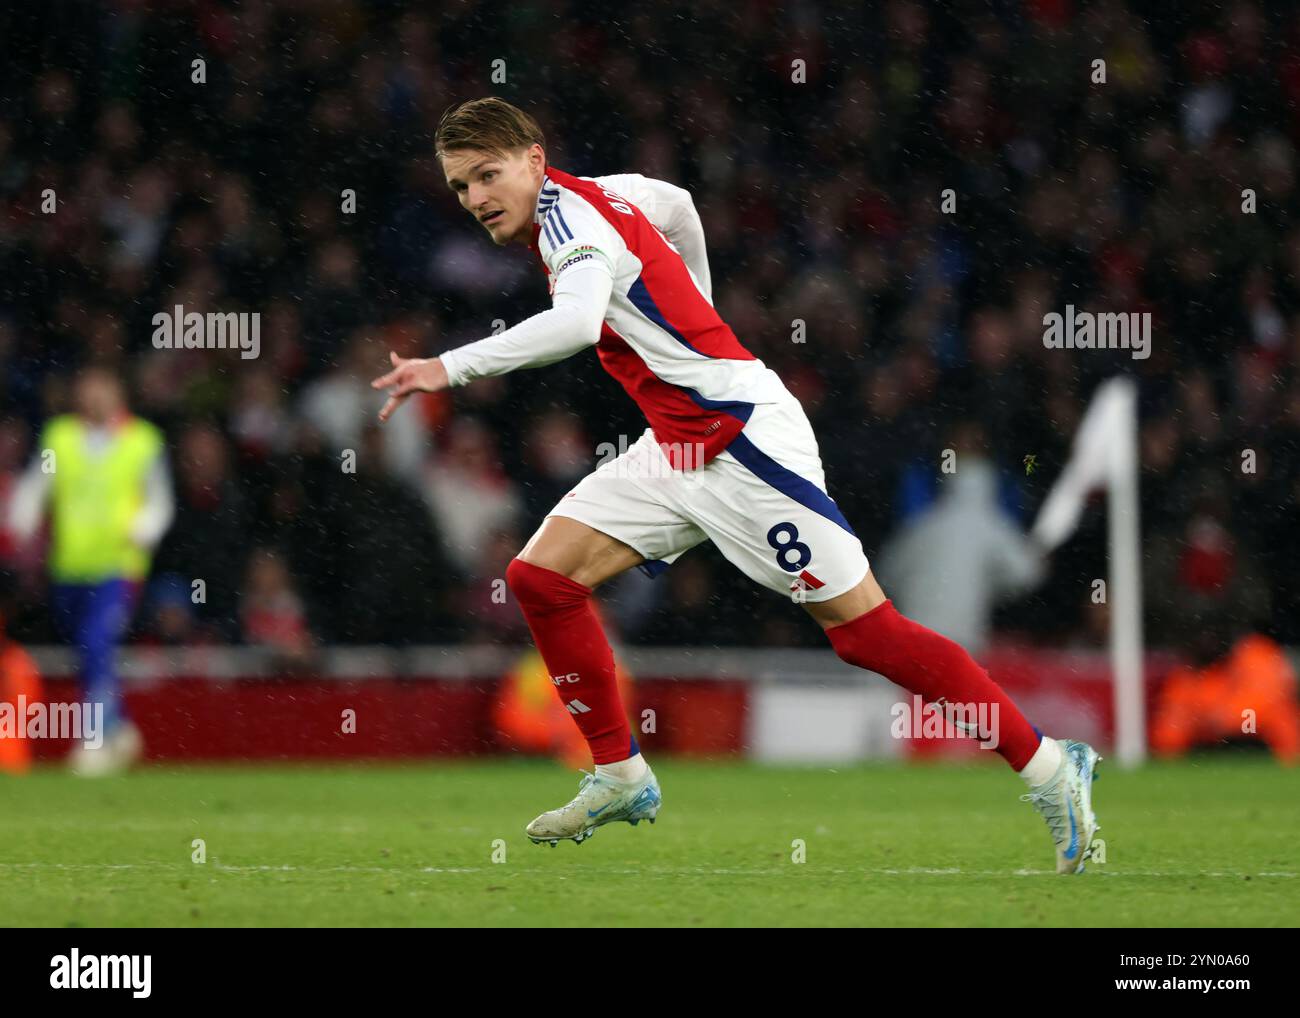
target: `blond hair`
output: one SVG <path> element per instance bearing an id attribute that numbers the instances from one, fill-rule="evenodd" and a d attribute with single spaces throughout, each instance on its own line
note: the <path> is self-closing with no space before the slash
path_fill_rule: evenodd
<path id="1" fill-rule="evenodd" d="M 450 149 L 479 149 L 499 155 L 504 155 L 521 147 L 528 147 L 535 143 L 545 148 L 545 137 L 540 127 L 532 117 L 506 101 L 495 97 L 486 97 L 465 102 L 448 109 L 441 118 L 435 134 L 435 154 L 441 160 Z"/>

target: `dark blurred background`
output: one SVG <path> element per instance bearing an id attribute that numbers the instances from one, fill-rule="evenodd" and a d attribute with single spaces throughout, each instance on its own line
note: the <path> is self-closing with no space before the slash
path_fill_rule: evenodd
<path id="1" fill-rule="evenodd" d="M 68 408 L 70 377 L 83 364 L 108 364 L 129 382 L 133 410 L 166 429 L 178 514 L 158 553 L 134 639 L 157 643 L 248 641 L 242 600 L 260 591 L 323 643 L 446 643 L 527 639 L 519 613 L 493 604 L 493 583 L 554 501 L 594 465 L 597 444 L 640 435 L 644 421 L 592 354 L 411 404 L 380 432 L 368 383 L 392 350 L 429 356 L 545 308 L 545 279 L 524 249 L 495 249 L 448 192 L 430 148 L 436 121 L 450 103 L 494 93 L 530 111 L 547 133 L 549 162 L 580 176 L 635 171 L 689 187 L 706 226 L 716 305 L 743 343 L 779 372 L 806 407 L 820 438 L 830 489 L 872 556 L 937 496 L 940 454 L 967 421 L 981 424 L 1000 471 L 1002 505 L 1025 528 L 1061 467 L 1092 388 L 1114 372 L 1134 373 L 1141 387 L 1142 518 L 1148 637 L 1155 645 L 1185 643 L 1192 604 L 1291 642 L 1300 641 L 1300 225 L 1295 166 L 1300 123 L 1300 10 L 1295 3 L 994 2 L 608 3 L 103 2 L 44 0 L 0 12 L 0 504 L 32 455 L 42 421 Z M 628 642 L 822 646 L 821 631 L 788 604 L 752 586 L 705 545 L 657 580 L 624 583 L 618 616 Z M 1106 631 L 1088 598 L 1090 579 L 1105 575 L 1105 519 L 1100 507 L 1052 561 L 1048 583 L 997 611 L 1000 632 L 1035 642 L 1097 644 Z M 1153 356 L 1045 350 L 1042 315 L 1066 306 L 1152 313 Z M 262 355 L 153 349 L 151 316 L 174 305 L 262 314 Z M 52 643 L 40 557 L 0 537 L 0 563 L 19 576 L 13 636 Z M 189 603 L 191 578 L 206 579 L 207 604 Z M 40 213 L 43 189 L 56 190 L 58 214 Z M 340 450 L 357 451 L 357 474 L 340 470 Z M 1243 188 L 1257 192 L 1258 213 L 1242 214 Z M 341 212 L 342 189 L 356 190 L 356 213 Z M 954 215 L 938 209 L 945 188 L 957 193 Z M 807 83 L 791 82 L 793 60 L 806 60 Z M 791 342 L 793 320 L 806 321 L 806 342 Z M 196 58 L 205 60 L 206 84 L 190 80 Z M 1091 81 L 1096 59 L 1106 61 L 1106 84 Z"/>

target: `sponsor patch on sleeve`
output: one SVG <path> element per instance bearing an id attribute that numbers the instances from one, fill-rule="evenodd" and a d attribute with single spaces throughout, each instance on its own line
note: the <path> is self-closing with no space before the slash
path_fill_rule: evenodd
<path id="1" fill-rule="evenodd" d="M 608 262 L 608 257 L 598 248 L 591 246 L 579 246 L 566 253 L 563 259 L 554 271 L 556 276 L 572 265 L 598 257 Z"/>

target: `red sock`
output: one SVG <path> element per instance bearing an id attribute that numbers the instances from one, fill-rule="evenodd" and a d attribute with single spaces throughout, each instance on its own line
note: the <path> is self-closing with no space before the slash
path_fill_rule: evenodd
<path id="1" fill-rule="evenodd" d="M 557 691 L 587 741 L 596 765 L 623 761 L 640 752 L 629 728 L 617 685 L 613 653 L 590 602 L 591 589 L 559 573 L 515 558 L 510 562 L 506 574 L 507 583 L 518 600 Z"/>
<path id="2" fill-rule="evenodd" d="M 1025 718 L 1013 702 L 959 644 L 901 615 L 889 600 L 847 623 L 825 630 L 838 656 L 847 662 L 878 673 L 931 703 L 942 697 L 949 704 L 997 704 L 998 742 L 996 749 L 1017 772 L 1027 764 L 1039 745 L 1041 735 Z"/>

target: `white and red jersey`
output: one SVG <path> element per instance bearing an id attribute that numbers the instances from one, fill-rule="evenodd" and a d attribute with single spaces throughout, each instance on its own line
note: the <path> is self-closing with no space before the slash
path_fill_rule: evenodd
<path id="1" fill-rule="evenodd" d="M 650 428 L 620 456 L 604 462 L 559 501 L 548 516 L 570 517 L 618 540 L 642 556 L 641 568 L 653 576 L 698 543 L 711 539 L 727 558 L 763 585 L 785 594 L 798 590 L 806 601 L 827 601 L 857 587 L 870 570 L 860 542 L 827 491 L 817 441 L 803 409 L 777 376 L 743 346 L 713 308 L 703 230 L 687 192 L 637 174 L 583 179 L 548 167 L 536 201 L 531 243 L 549 279 L 553 306 L 500 333 L 441 354 L 450 385 L 552 363 L 595 345 L 603 367 L 621 383 L 649 419 Z"/>
<path id="2" fill-rule="evenodd" d="M 777 375 L 745 348 L 718 314 L 701 284 L 677 249 L 632 200 L 609 189 L 608 178 L 579 178 L 549 166 L 538 196 L 532 247 L 543 263 L 553 293 L 560 274 L 602 268 L 613 277 L 613 285 L 596 348 L 602 364 L 641 408 L 673 465 L 680 468 L 683 449 L 688 464 L 702 462 L 692 450 L 701 449 L 705 464 L 728 446 L 744 427 L 756 405 L 794 400 Z"/>

